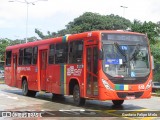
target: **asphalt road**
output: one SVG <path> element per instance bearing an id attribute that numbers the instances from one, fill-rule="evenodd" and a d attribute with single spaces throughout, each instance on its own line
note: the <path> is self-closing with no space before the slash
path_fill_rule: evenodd
<path id="1" fill-rule="evenodd" d="M 95 119 L 102 120 L 106 119 L 109 120 L 114 120 L 118 118 L 119 120 L 123 120 L 127 119 L 131 120 L 133 119 L 138 120 L 142 119 L 143 120 L 156 120 L 160 119 L 160 98 L 154 96 L 150 99 L 146 99 L 130 100 L 125 101 L 123 105 L 118 107 L 113 105 L 111 101 L 107 101 L 87 100 L 85 105 L 81 107 L 78 107 L 73 104 L 72 96 L 65 96 L 61 98 L 54 100 L 52 100 L 52 94 L 50 93 L 46 93 L 38 92 L 35 98 L 23 96 L 22 93 L 21 89 L 13 88 L 8 86 L 4 84 L 0 84 L 0 119 L 7 119 L 5 120 L 16 119 L 14 120 L 20 119 L 24 117 L 30 117 L 26 119 L 32 119 L 57 119 L 69 119 L 67 120 L 74 119 L 72 120 L 80 119 L 84 119 L 88 120 L 88 119 L 92 118 L 92 120 L 97 120 Z M 7 117 L 7 112 L 8 112 L 9 116 L 12 115 L 12 117 Z"/>

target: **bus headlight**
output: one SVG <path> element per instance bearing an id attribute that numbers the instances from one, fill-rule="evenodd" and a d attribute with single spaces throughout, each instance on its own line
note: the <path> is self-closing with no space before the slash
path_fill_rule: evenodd
<path id="1" fill-rule="evenodd" d="M 150 80 L 146 86 L 146 90 L 150 88 L 152 84 L 152 80 Z"/>
<path id="2" fill-rule="evenodd" d="M 102 79 L 102 82 L 106 89 L 111 90 L 113 90 L 110 86 L 108 82 L 106 80 Z"/>

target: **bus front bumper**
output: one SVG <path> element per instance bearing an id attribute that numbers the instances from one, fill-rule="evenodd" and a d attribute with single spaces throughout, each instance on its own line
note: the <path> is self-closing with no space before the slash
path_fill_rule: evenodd
<path id="1" fill-rule="evenodd" d="M 108 90 L 104 87 L 100 87 L 99 90 L 99 100 L 105 101 L 103 100 L 124 100 L 137 99 L 150 98 L 151 96 L 151 89 L 140 91 L 120 91 L 112 90 Z"/>

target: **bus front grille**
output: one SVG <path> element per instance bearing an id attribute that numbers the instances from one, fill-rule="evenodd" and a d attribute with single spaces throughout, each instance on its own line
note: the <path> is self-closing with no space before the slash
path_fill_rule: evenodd
<path id="1" fill-rule="evenodd" d="M 117 92 L 118 97 L 124 99 L 127 97 L 132 97 L 132 96 L 136 98 L 140 98 L 143 94 L 143 92 Z"/>

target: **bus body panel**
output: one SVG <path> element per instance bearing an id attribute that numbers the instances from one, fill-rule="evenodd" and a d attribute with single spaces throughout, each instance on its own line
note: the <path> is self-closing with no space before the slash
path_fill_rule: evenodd
<path id="1" fill-rule="evenodd" d="M 11 75 L 12 72 L 11 67 L 5 67 L 5 83 L 10 86 L 12 86 L 12 73 Z"/>
<path id="2" fill-rule="evenodd" d="M 60 71 L 61 73 L 60 69 L 60 65 L 48 65 L 47 70 L 47 81 L 48 85 L 47 83 L 48 90 L 46 91 L 51 92 L 58 94 L 60 94 L 60 87 L 61 83 L 60 78 Z M 52 84 L 49 84 L 50 83 Z"/>

